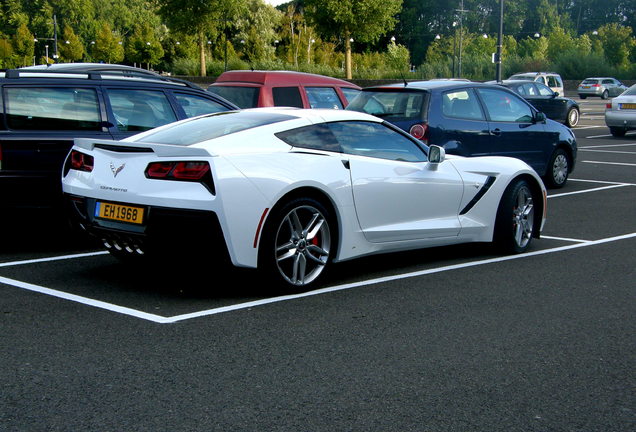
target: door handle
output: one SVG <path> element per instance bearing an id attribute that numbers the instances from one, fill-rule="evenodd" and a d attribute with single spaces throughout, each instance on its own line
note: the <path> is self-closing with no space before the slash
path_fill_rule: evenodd
<path id="1" fill-rule="evenodd" d="M 491 135 L 498 136 L 500 136 L 502 131 L 498 128 L 490 131 Z"/>

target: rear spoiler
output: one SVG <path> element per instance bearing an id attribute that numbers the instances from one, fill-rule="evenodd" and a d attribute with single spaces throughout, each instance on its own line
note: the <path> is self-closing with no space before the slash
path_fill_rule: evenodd
<path id="1" fill-rule="evenodd" d="M 158 156 L 163 157 L 205 157 L 216 156 L 211 154 L 203 148 L 177 145 L 172 145 L 142 142 L 133 142 L 110 140 L 98 140 L 87 138 L 75 138 L 74 143 L 75 147 L 81 148 L 91 151 L 97 148 L 118 153 L 153 153 Z"/>

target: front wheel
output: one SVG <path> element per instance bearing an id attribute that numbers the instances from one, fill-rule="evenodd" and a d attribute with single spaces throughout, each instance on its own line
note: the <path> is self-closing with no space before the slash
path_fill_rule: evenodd
<path id="1" fill-rule="evenodd" d="M 495 227 L 494 238 L 495 243 L 503 252 L 510 253 L 520 253 L 524 252 L 529 248 L 534 232 L 534 218 L 535 210 L 532 192 L 529 184 L 524 180 L 517 180 L 509 185 L 503 195 L 498 209 Z"/>
<path id="2" fill-rule="evenodd" d="M 272 280 L 285 282 L 288 289 L 297 290 L 304 288 L 314 282 L 324 273 L 331 258 L 331 250 L 333 235 L 330 226 L 330 212 L 319 202 L 310 198 L 297 198 L 286 204 L 272 214 L 263 234 L 262 243 L 259 254 L 259 266 Z"/>
<path id="3" fill-rule="evenodd" d="M 626 129 L 622 128 L 612 127 L 609 128 L 611 133 L 614 137 L 621 137 L 625 136 L 626 132 Z"/>
<path id="4" fill-rule="evenodd" d="M 548 186 L 554 188 L 560 188 L 565 185 L 569 174 L 569 158 L 563 149 L 559 148 L 553 154 L 549 163 L 547 171 L 545 176 L 545 180 Z"/>
<path id="5" fill-rule="evenodd" d="M 565 121 L 566 126 L 570 127 L 571 128 L 575 127 L 578 123 L 579 122 L 580 114 L 579 110 L 575 108 L 571 108 L 568 112 L 566 118 L 566 123 Z"/>

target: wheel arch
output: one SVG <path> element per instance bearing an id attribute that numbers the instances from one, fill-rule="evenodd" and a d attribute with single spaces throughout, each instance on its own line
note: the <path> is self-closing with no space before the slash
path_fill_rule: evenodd
<path id="1" fill-rule="evenodd" d="M 308 198 L 313 199 L 321 203 L 329 212 L 333 223 L 336 228 L 333 235 L 334 253 L 336 257 L 340 248 L 341 229 L 342 229 L 341 217 L 333 200 L 327 193 L 317 187 L 309 186 L 301 186 L 288 192 L 279 198 L 269 211 L 259 237 L 257 267 L 259 264 L 263 243 L 262 239 L 263 235 L 267 230 L 272 221 L 271 215 L 276 214 L 277 211 L 288 203 L 295 199 L 302 198 Z"/>

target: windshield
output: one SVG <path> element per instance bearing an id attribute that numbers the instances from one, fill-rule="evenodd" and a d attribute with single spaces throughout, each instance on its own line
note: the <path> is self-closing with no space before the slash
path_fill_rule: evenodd
<path id="1" fill-rule="evenodd" d="M 273 113 L 229 111 L 193 119 L 146 135 L 135 141 L 163 144 L 180 145 L 187 146 L 248 129 L 297 118 L 293 116 Z"/>

